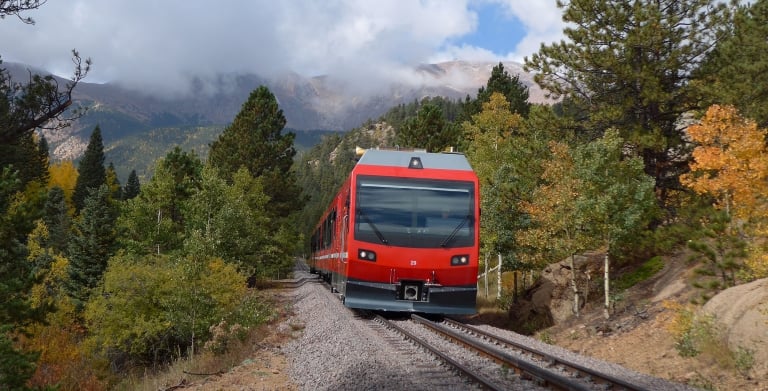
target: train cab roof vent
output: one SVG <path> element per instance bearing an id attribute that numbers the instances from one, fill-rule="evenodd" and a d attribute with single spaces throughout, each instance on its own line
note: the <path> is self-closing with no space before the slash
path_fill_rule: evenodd
<path id="1" fill-rule="evenodd" d="M 414 169 L 423 169 L 423 166 L 420 157 L 411 157 L 410 160 L 409 164 L 409 168 Z"/>

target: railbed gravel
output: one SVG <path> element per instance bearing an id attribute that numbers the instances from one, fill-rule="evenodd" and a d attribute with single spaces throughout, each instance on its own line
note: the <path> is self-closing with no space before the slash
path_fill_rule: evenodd
<path id="1" fill-rule="evenodd" d="M 375 322 L 358 317 L 344 306 L 325 284 L 309 283 L 296 288 L 292 294 L 294 315 L 290 322 L 290 327 L 300 329 L 296 337 L 281 347 L 289 365 L 289 374 L 300 390 L 437 390 L 476 389 L 448 369 L 427 353 L 413 348 L 409 349 L 392 343 L 390 338 L 371 325 Z M 491 326 L 476 326 L 508 339 L 523 341 L 553 355 L 559 355 L 571 361 L 595 368 L 618 377 L 630 378 L 635 383 L 644 385 L 650 390 L 696 390 L 691 387 L 638 373 L 617 365 L 577 354 L 553 345 L 549 345 L 535 339 Z M 503 385 L 511 389 L 530 389 L 534 385 L 511 374 Z M 425 373 L 443 370 L 442 379 L 424 381 Z M 299 278 L 312 275 L 302 272 L 296 272 L 294 277 Z"/>
<path id="2" fill-rule="evenodd" d="M 467 390 L 468 385 L 447 370 L 444 377 L 457 379 L 443 379 L 443 388 L 436 382 L 423 383 L 419 372 L 431 370 L 440 364 L 428 356 L 421 355 L 421 360 L 413 358 L 415 354 L 405 354 L 373 327 L 371 321 L 355 317 L 354 313 L 344 307 L 324 284 L 305 284 L 295 290 L 296 301 L 293 308 L 295 316 L 290 322 L 301 324 L 304 328 L 300 336 L 281 347 L 289 364 L 289 375 L 301 390 L 419 390 L 456 389 L 457 385 Z"/>

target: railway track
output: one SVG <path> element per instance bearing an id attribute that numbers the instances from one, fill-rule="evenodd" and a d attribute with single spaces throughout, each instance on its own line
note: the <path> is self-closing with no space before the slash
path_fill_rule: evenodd
<path id="1" fill-rule="evenodd" d="M 429 320 L 417 315 L 411 315 L 410 321 L 392 321 L 377 315 L 375 320 L 405 337 L 413 343 L 428 351 L 451 368 L 480 388 L 491 390 L 526 389 L 583 390 L 645 390 L 650 388 L 643 385 L 634 384 L 629 380 L 616 377 L 538 350 L 532 347 L 497 336 L 477 328 L 449 319 L 439 322 Z M 436 334 L 441 338 L 434 338 Z"/>
<path id="2" fill-rule="evenodd" d="M 437 347 L 395 323 L 379 315 L 375 315 L 374 319 L 378 323 L 387 328 L 395 331 L 419 347 L 424 349 L 449 366 L 453 371 L 458 373 L 459 375 L 468 379 L 482 389 L 491 390 L 503 390 L 503 388 L 499 388 L 492 380 L 474 370 L 470 367 L 451 357 L 443 352 Z"/>
<path id="3" fill-rule="evenodd" d="M 541 371 L 538 366 L 533 368 L 531 375 L 540 377 L 557 388 L 570 389 L 579 389 L 573 387 L 584 381 L 590 387 L 587 389 L 612 389 L 633 391 L 638 390 L 647 390 L 646 386 L 635 384 L 630 380 L 611 375 L 545 352 L 530 346 L 498 336 L 473 326 L 448 318 L 443 321 L 444 325 L 432 322 L 417 315 L 414 320 L 426 326 L 434 329 L 451 338 L 464 338 L 468 335 L 473 336 L 491 346 L 502 347 L 506 350 L 480 348 L 486 354 L 493 355 L 492 358 L 507 365 L 513 364 L 507 361 L 507 357 L 511 357 L 512 353 L 526 357 L 532 361 L 546 363 L 547 368 L 556 369 L 561 373 L 567 374 L 567 378 L 561 380 L 559 375 L 549 379 L 546 371 Z M 521 372 L 528 369 L 520 368 Z"/>

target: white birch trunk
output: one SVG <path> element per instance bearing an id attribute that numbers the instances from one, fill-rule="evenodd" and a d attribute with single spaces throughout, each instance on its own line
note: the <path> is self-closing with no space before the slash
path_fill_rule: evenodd
<path id="1" fill-rule="evenodd" d="M 610 275 L 609 271 L 610 265 L 609 253 L 606 250 L 604 261 L 604 284 L 605 296 L 604 311 L 604 315 L 605 319 L 609 319 L 610 315 L 610 294 L 609 290 L 610 286 Z"/>
<path id="2" fill-rule="evenodd" d="M 498 259 L 497 282 L 497 299 L 501 299 L 502 289 L 502 257 L 500 253 L 498 255 Z"/>
<path id="3" fill-rule="evenodd" d="M 579 297 L 579 293 L 576 279 L 576 275 L 575 260 L 574 262 L 575 255 L 572 254 L 570 258 L 571 276 L 571 281 L 572 289 L 574 294 L 573 311 L 576 317 L 579 317 L 580 306 Z"/>
<path id="4" fill-rule="evenodd" d="M 485 286 L 485 296 L 487 300 L 489 294 L 488 285 L 488 256 L 486 253 L 485 264 L 484 280 Z"/>

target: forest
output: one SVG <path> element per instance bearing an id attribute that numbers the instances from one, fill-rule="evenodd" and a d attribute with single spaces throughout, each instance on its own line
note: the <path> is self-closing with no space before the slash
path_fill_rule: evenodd
<path id="1" fill-rule="evenodd" d="M 556 103 L 551 105 L 529 104 L 527 87 L 498 64 L 477 94 L 456 102 L 436 96 L 399 106 L 347 133 L 332 134 L 299 155 L 275 96 L 264 86 L 253 91 L 238 114 L 210 146 L 206 159 L 177 147 L 156 162 L 150 179 L 140 184 L 135 172 L 121 185 L 113 167 L 105 163 L 101 128 L 94 128 L 85 154 L 79 163 L 50 161 L 46 140 L 36 130 L 63 126 L 79 114 L 70 108 L 72 91 L 88 72 L 91 63 L 73 50 L 74 78 L 63 90 L 49 78 L 38 76 L 19 84 L 0 71 L 0 389 L 109 389 L 127 372 L 157 369 L 171 361 L 203 351 L 217 353 L 271 317 L 275 310 L 257 289 L 259 281 L 285 277 L 292 270 L 294 257 L 309 251 L 304 239 L 354 164 L 354 147 L 422 148 L 435 153 L 452 147 L 466 154 L 481 180 L 482 207 L 481 232 L 482 254 L 502 255 L 504 271 L 536 272 L 546 265 L 588 251 L 605 252 L 605 268 L 642 262 L 684 246 L 691 250 L 699 267 L 700 304 L 722 289 L 768 276 L 768 152 L 766 148 L 768 104 L 768 0 L 746 5 L 705 0 L 624 2 L 575 0 L 562 4 L 568 40 L 543 46 L 523 64 Z M 19 16 L 17 2 L 0 1 L 0 16 Z M 607 313 L 613 292 L 607 277 L 603 289 Z M 31 10 L 41 4 L 21 2 Z"/>

